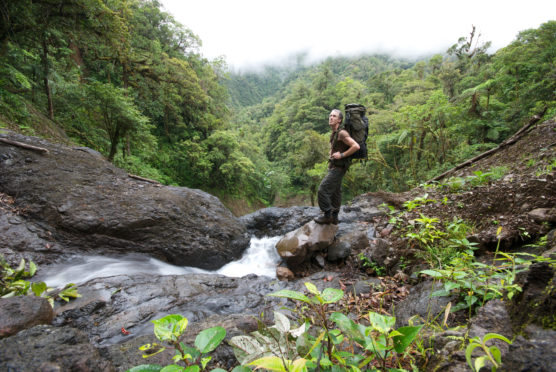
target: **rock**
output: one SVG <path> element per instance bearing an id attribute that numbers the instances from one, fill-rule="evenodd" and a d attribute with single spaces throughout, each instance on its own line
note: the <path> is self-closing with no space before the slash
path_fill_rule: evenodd
<path id="1" fill-rule="evenodd" d="M 0 340 L 0 370 L 7 371 L 81 371 L 85 372 L 106 371 L 114 371 L 112 364 L 101 357 L 98 351 L 89 341 L 86 333 L 71 327 L 57 327 L 46 325 L 39 325 L 30 329 L 24 330 L 13 336 Z"/>
<path id="2" fill-rule="evenodd" d="M 115 167 L 97 154 L 52 143 L 36 138 L 5 132 L 2 137 L 49 149 L 49 153 L 44 155 L 0 142 L 0 152 L 4 155 L 0 161 L 0 192 L 14 197 L 14 209 L 26 211 L 20 224 L 27 227 L 40 226 L 35 234 L 32 247 L 20 243 L 26 236 L 17 225 L 3 217 L 0 221 L 0 231 L 7 230 L 14 241 L 7 240 L 7 247 L 0 248 L 0 253 L 11 252 L 32 256 L 38 250 L 42 261 L 64 258 L 56 254 L 45 255 L 44 251 L 50 249 L 68 255 L 78 253 L 111 254 L 115 255 L 124 252 L 144 253 L 177 265 L 192 266 L 208 269 L 216 269 L 231 261 L 239 258 L 249 243 L 246 227 L 215 197 L 202 191 L 181 187 L 170 187 L 131 178 L 126 172 Z M 52 238 L 47 249 L 43 236 L 49 232 Z"/>
<path id="3" fill-rule="evenodd" d="M 316 207 L 292 207 L 288 208 L 270 207 L 262 209 L 250 214 L 240 217 L 240 221 L 245 225 L 249 233 L 258 237 L 269 236 L 280 236 L 297 229 L 321 214 L 320 210 Z"/>
<path id="4" fill-rule="evenodd" d="M 338 239 L 328 248 L 327 253 L 327 260 L 331 262 L 336 262 L 345 260 L 351 254 L 351 248 L 350 243 L 344 240 Z"/>
<path id="5" fill-rule="evenodd" d="M 382 281 L 378 278 L 370 278 L 367 280 L 360 280 L 356 281 L 353 285 L 348 287 L 345 292 L 353 293 L 357 295 L 368 293 L 373 293 L 373 292 L 381 290 L 382 286 Z"/>
<path id="6" fill-rule="evenodd" d="M 443 288 L 443 285 L 429 281 L 423 281 L 411 288 L 409 294 L 406 298 L 396 305 L 395 309 L 396 323 L 396 327 L 404 326 L 408 324 L 408 320 L 413 316 L 417 315 L 426 321 L 429 321 L 444 310 L 448 303 L 454 300 L 452 297 L 431 297 L 431 294 L 435 291 Z"/>
<path id="7" fill-rule="evenodd" d="M 533 210 L 528 213 L 528 216 L 536 222 L 539 223 L 547 222 L 552 223 L 556 223 L 556 208 L 538 208 Z"/>
<path id="8" fill-rule="evenodd" d="M 502 358 L 502 368 L 498 371 L 507 372 L 516 372 L 520 371 L 537 372 L 553 372 L 556 365 L 556 353 L 553 351 L 556 350 L 556 331 L 551 329 L 542 329 L 534 325 L 530 325 L 524 329 L 524 336 L 519 334 L 510 346 L 509 344 L 509 351 Z"/>
<path id="9" fill-rule="evenodd" d="M 366 256 L 372 261 L 376 263 L 377 265 L 382 267 L 386 267 L 387 259 L 390 253 L 390 248 L 391 250 L 390 244 L 386 239 L 377 238 L 369 241 L 370 245 L 369 248 L 366 252 Z"/>
<path id="10" fill-rule="evenodd" d="M 276 270 L 276 275 L 279 280 L 293 280 L 295 277 L 294 273 L 288 268 L 286 267 L 279 266 Z"/>
<path id="11" fill-rule="evenodd" d="M 341 237 L 335 240 L 333 244 L 328 248 L 328 252 L 327 259 L 332 262 L 343 260 L 348 257 L 352 250 L 359 251 L 364 249 L 369 246 L 369 241 L 367 231 L 359 229 L 354 229 Z"/>
<path id="12" fill-rule="evenodd" d="M 95 346 L 101 345 L 105 346 L 126 342 L 134 338 L 152 334 L 154 325 L 149 321 L 173 313 L 187 317 L 190 325 L 202 321 L 211 316 L 225 316 L 237 314 L 258 316 L 262 311 L 267 312 L 269 307 L 282 305 L 286 300 L 265 296 L 269 293 L 285 288 L 287 282 L 277 281 L 268 277 L 250 275 L 240 278 L 232 278 L 219 275 L 203 274 L 170 275 L 164 276 L 149 274 L 136 274 L 134 275 L 122 275 L 95 279 L 79 286 L 78 291 L 83 296 L 56 308 L 56 316 L 52 324 L 59 326 L 73 326 L 85 331 Z M 130 334 L 125 336 L 120 330 L 123 326 Z"/>
<path id="13" fill-rule="evenodd" d="M 28 328 L 41 324 L 50 324 L 54 317 L 54 312 L 48 301 L 44 298 L 32 296 L 19 296 L 10 298 L 0 299 L 0 338 L 8 337 Z"/>
<path id="14" fill-rule="evenodd" d="M 338 226 L 331 224 L 321 225 L 311 221 L 300 228 L 287 234 L 276 244 L 276 248 L 279 254 L 286 262 L 290 266 L 296 266 L 311 258 L 314 252 L 318 252 L 331 245 L 334 239 Z"/>

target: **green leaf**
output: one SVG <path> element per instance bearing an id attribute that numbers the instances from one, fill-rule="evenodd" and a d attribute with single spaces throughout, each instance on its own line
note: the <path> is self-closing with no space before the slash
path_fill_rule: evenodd
<path id="1" fill-rule="evenodd" d="M 395 325 L 395 317 L 386 316 L 373 312 L 369 312 L 369 319 L 373 328 L 380 332 L 384 334 L 389 332 L 391 328 Z"/>
<path id="2" fill-rule="evenodd" d="M 270 294 L 268 295 L 270 296 L 283 298 L 287 298 L 304 302 L 309 304 L 312 303 L 311 301 L 308 297 L 301 293 L 296 291 L 288 290 L 281 290 Z"/>
<path id="3" fill-rule="evenodd" d="M 282 333 L 286 333 L 290 331 L 290 322 L 288 318 L 283 314 L 279 312 L 275 311 L 274 313 L 274 317 L 275 325 L 276 329 Z"/>
<path id="4" fill-rule="evenodd" d="M 398 328 L 397 331 L 402 335 L 397 335 L 393 337 L 394 347 L 395 351 L 400 354 L 404 352 L 407 347 L 411 344 L 423 326 L 424 325 L 418 326 L 407 326 Z"/>
<path id="5" fill-rule="evenodd" d="M 47 285 L 43 282 L 35 282 L 31 284 L 31 289 L 35 295 L 35 296 L 39 297 L 46 291 L 47 287 Z"/>
<path id="6" fill-rule="evenodd" d="M 222 341 L 226 335 L 226 331 L 223 327 L 217 326 L 202 331 L 198 334 L 195 340 L 195 345 L 200 352 L 204 354 L 213 351 Z"/>
<path id="7" fill-rule="evenodd" d="M 500 366 L 502 362 L 501 359 L 501 352 L 498 347 L 494 346 L 490 346 L 489 349 L 492 356 L 498 365 L 499 366 Z"/>
<path id="8" fill-rule="evenodd" d="M 160 372 L 163 366 L 151 364 L 147 365 L 146 364 L 144 365 L 139 365 L 127 370 L 126 372 Z"/>
<path id="9" fill-rule="evenodd" d="M 155 320 L 150 321 L 154 324 L 154 333 L 157 338 L 161 341 L 176 341 L 182 335 L 185 330 L 187 326 L 188 322 L 187 318 L 181 316 L 177 314 L 171 314 L 162 318 Z"/>
<path id="10" fill-rule="evenodd" d="M 32 261 L 30 261 L 29 266 L 29 275 L 30 277 L 34 276 L 37 270 L 37 268 L 36 264 Z"/>
<path id="11" fill-rule="evenodd" d="M 239 366 L 235 366 L 237 367 L 233 368 L 231 372 L 250 372 L 253 370 L 245 366 L 241 365 Z"/>
<path id="12" fill-rule="evenodd" d="M 473 368 L 472 358 L 472 354 L 474 349 L 480 346 L 480 345 L 476 343 L 470 342 L 470 343 L 466 348 L 465 354 L 466 360 L 471 369 L 472 368 Z"/>
<path id="13" fill-rule="evenodd" d="M 511 341 L 507 338 L 499 334 L 493 333 L 488 333 L 484 336 L 483 341 L 484 342 L 485 342 L 491 339 L 498 339 L 503 341 L 509 344 L 512 344 L 512 341 Z"/>
<path id="14" fill-rule="evenodd" d="M 479 372 L 481 368 L 485 366 L 488 359 L 486 356 L 482 356 L 475 359 L 474 366 L 475 371 Z"/>
<path id="15" fill-rule="evenodd" d="M 309 292 L 315 295 L 320 295 L 320 292 L 314 284 L 310 282 L 306 282 L 304 283 Z"/>
<path id="16" fill-rule="evenodd" d="M 287 372 L 287 371 L 284 367 L 281 359 L 275 356 L 267 356 L 269 357 L 264 357 L 256 360 L 248 364 L 248 365 L 252 365 L 256 366 L 256 367 L 278 372 Z"/>
<path id="17" fill-rule="evenodd" d="M 343 332 L 350 338 L 363 345 L 365 342 L 365 335 L 361 328 L 351 319 L 342 313 L 336 312 L 330 315 L 330 320 L 336 323 L 339 329 Z"/>
<path id="18" fill-rule="evenodd" d="M 330 288 L 325 288 L 322 294 L 322 297 L 324 301 L 324 303 L 334 303 L 338 301 L 344 296 L 344 292 L 342 290 L 338 289 Z"/>
<path id="19" fill-rule="evenodd" d="M 291 372 L 300 372 L 307 371 L 306 365 L 307 361 L 306 359 L 302 358 L 295 360 L 291 368 L 290 369 Z"/>
<path id="20" fill-rule="evenodd" d="M 197 365 L 192 365 L 185 368 L 184 368 L 180 366 L 175 366 L 179 368 L 177 369 L 172 369 L 167 371 L 164 369 L 160 372 L 198 372 L 200 371 L 200 367 Z"/>
<path id="21" fill-rule="evenodd" d="M 437 271 L 433 270 L 423 270 L 419 272 L 419 274 L 423 274 L 428 275 L 434 278 L 441 278 L 445 276 L 441 273 Z"/>

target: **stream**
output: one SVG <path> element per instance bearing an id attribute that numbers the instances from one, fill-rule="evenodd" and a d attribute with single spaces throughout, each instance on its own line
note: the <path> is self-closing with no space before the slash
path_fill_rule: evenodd
<path id="1" fill-rule="evenodd" d="M 239 260 L 231 262 L 215 271 L 209 271 L 192 267 L 175 266 L 153 258 L 135 253 L 117 257 L 110 257 L 98 255 L 77 255 L 63 263 L 42 267 L 35 277 L 36 280 L 44 281 L 49 287 L 59 288 L 71 283 L 80 284 L 95 278 L 106 277 L 125 274 L 130 275 L 140 273 L 160 275 L 179 275 L 193 273 L 204 273 L 219 274 L 231 277 L 242 277 L 249 274 L 255 274 L 261 276 L 276 277 L 276 268 L 280 259 L 275 247 L 281 236 L 274 237 L 251 238 L 250 245 Z"/>

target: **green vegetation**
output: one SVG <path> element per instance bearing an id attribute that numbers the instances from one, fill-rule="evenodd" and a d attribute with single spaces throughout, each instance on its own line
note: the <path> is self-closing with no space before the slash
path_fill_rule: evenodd
<path id="1" fill-rule="evenodd" d="M 405 352 L 416 338 L 422 326 L 408 326 L 394 329 L 395 317 L 370 312 L 364 320 L 365 324 L 356 322 L 341 312 L 332 312 L 328 308 L 343 298 L 343 291 L 327 287 L 321 292 L 310 282 L 305 283 L 309 296 L 297 291 L 283 290 L 271 294 L 271 296 L 288 298 L 301 305 L 293 312 L 297 315 L 299 328 L 292 329 L 290 320 L 283 313 L 275 312 L 275 325 L 267 327 L 262 324 L 259 330 L 249 335 L 233 337 L 230 341 L 238 360 L 241 364 L 274 371 L 286 372 L 301 371 L 349 371 L 354 370 L 383 371 L 407 371 L 401 366 L 411 364 L 411 356 Z"/>
<path id="2" fill-rule="evenodd" d="M 376 190 L 401 191 L 413 187 L 475 154 L 494 147 L 518 129 L 529 116 L 544 111 L 547 118 L 556 115 L 555 87 L 553 68 L 556 21 L 550 21 L 535 29 L 522 31 L 512 43 L 493 54 L 487 53 L 489 43 L 478 43 L 475 29 L 445 52 L 420 60 L 401 60 L 384 55 L 330 58 L 316 65 L 305 64 L 303 55 L 287 67 L 267 66 L 257 73 L 231 74 L 223 60 L 208 61 L 199 54 L 200 41 L 193 31 L 175 21 L 172 16 L 162 11 L 159 0 L 71 0 L 47 2 L 9 1 L 3 8 L 0 30 L 0 125 L 36 136 L 54 132 L 45 129 L 47 117 L 75 142 L 96 149 L 127 171 L 170 184 L 199 188 L 225 198 L 244 200 L 247 204 L 270 205 L 277 199 L 300 196 L 314 203 L 315 191 L 326 167 L 328 135 L 327 116 L 330 110 L 355 102 L 366 105 L 370 122 L 369 161 L 355 163 L 344 179 L 345 198 Z M 539 169 L 539 175 L 548 172 L 555 166 L 551 163 Z M 484 182 L 485 174 L 476 174 L 475 182 Z"/>
<path id="3" fill-rule="evenodd" d="M 171 314 L 151 322 L 154 324 L 154 333 L 158 340 L 168 345 L 168 346 L 156 343 L 143 345 L 139 349 L 144 352 L 143 357 L 147 358 L 162 352 L 168 348 L 175 350 L 173 361 L 177 363 L 181 362 L 185 364 L 186 368 L 176 364 L 166 366 L 162 366 L 153 364 L 136 366 L 128 370 L 130 372 L 167 372 L 175 371 L 198 372 L 205 369 L 212 357 L 205 355 L 216 349 L 224 339 L 226 335 L 226 330 L 219 326 L 203 330 L 196 337 L 193 347 L 185 345 L 180 339 L 183 336 L 188 324 L 188 319 L 176 314 Z M 214 369 L 211 371 L 225 371 L 221 369 Z"/>
<path id="4" fill-rule="evenodd" d="M 496 339 L 501 340 L 509 344 L 513 343 L 504 336 L 494 333 L 487 333 L 482 339 L 479 337 L 475 337 L 470 340 L 465 352 L 467 362 L 474 372 L 478 372 L 482 367 L 486 365 L 487 361 L 491 363 L 492 365 L 491 371 L 496 371 L 501 365 L 501 353 L 498 347 L 494 345 L 488 347 L 485 343 L 489 340 Z M 472 361 L 472 353 L 477 347 L 481 348 L 485 355 L 476 358 L 474 364 Z"/>
<path id="5" fill-rule="evenodd" d="M 35 274 L 37 270 L 37 266 L 31 261 L 28 266 L 28 270 L 26 270 L 27 265 L 24 259 L 21 259 L 20 263 L 17 268 L 13 269 L 8 263 L 2 255 L 0 255 L 0 298 L 7 298 L 17 296 L 32 295 L 46 298 L 51 305 L 54 306 L 54 299 L 59 298 L 67 302 L 72 298 L 81 297 L 73 283 L 68 284 L 61 290 L 57 290 L 47 287 L 46 283 L 42 282 L 33 282 L 26 280 L 32 278 Z"/>

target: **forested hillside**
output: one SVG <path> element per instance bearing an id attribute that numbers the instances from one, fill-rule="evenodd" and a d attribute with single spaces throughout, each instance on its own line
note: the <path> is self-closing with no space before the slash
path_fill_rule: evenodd
<path id="1" fill-rule="evenodd" d="M 355 164 L 345 178 L 346 197 L 377 190 L 403 191 L 480 152 L 499 144 L 535 113 L 552 118 L 556 113 L 556 21 L 547 22 L 536 29 L 522 31 L 511 44 L 491 55 L 488 43 L 479 38 L 479 31 L 472 28 L 446 52 L 420 60 L 404 60 L 382 55 L 353 58 L 335 57 L 313 65 L 298 63 L 284 67 L 268 66 L 259 72 L 230 74 L 224 60 L 207 61 L 199 52 L 201 41 L 186 25 L 180 25 L 154 0 L 58 0 L 40 1 L 22 0 L 0 2 L 0 126 L 27 134 L 53 137 L 96 149 L 119 166 L 133 173 L 165 183 L 200 188 L 221 197 L 229 204 L 238 199 L 255 206 L 283 203 L 289 198 L 309 204 L 326 167 L 329 110 L 354 102 L 366 105 L 370 122 L 369 161 Z"/>

